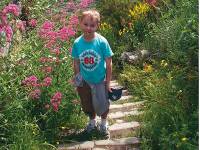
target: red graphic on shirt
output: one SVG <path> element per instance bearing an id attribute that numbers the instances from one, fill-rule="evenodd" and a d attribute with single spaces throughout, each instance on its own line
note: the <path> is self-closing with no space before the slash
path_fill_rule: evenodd
<path id="1" fill-rule="evenodd" d="M 94 57 L 85 57 L 84 59 L 84 63 L 87 64 L 94 64 Z"/>

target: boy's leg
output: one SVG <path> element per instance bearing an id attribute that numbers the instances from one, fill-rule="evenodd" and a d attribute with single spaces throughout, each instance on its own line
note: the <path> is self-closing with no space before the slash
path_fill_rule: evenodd
<path id="1" fill-rule="evenodd" d="M 107 116 L 109 112 L 109 109 L 101 115 L 102 120 L 103 119 L 107 119 Z"/>
<path id="2" fill-rule="evenodd" d="M 110 134 L 108 128 L 107 116 L 109 112 L 109 109 L 101 115 L 101 122 L 99 128 L 100 131 L 105 137 L 109 139 L 110 138 Z"/>
<path id="3" fill-rule="evenodd" d="M 77 90 L 81 100 L 81 105 L 84 113 L 88 115 L 90 120 L 89 121 L 89 122 L 86 129 L 88 133 L 89 132 L 92 131 L 96 126 L 96 122 L 95 117 L 96 119 L 96 114 L 93 107 L 92 100 L 91 90 L 88 84 L 84 81 L 83 86 L 84 87 L 78 87 Z"/>

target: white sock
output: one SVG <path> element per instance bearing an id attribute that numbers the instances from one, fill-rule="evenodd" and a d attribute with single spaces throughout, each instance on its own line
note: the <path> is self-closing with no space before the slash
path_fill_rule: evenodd
<path id="1" fill-rule="evenodd" d="M 94 119 L 90 119 L 89 124 L 90 122 L 91 126 L 95 126 L 96 124 L 96 120 Z"/>
<path id="2" fill-rule="evenodd" d="M 107 119 L 102 119 L 101 117 L 101 125 L 106 126 L 107 124 Z"/>

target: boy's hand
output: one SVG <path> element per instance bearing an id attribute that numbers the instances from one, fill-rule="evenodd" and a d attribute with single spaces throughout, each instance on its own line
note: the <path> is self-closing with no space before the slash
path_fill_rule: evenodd
<path id="1" fill-rule="evenodd" d="M 112 92 L 110 85 L 110 82 L 106 82 L 106 89 L 110 92 Z"/>

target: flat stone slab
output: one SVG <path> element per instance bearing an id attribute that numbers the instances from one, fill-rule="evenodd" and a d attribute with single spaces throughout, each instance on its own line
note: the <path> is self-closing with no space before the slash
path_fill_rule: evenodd
<path id="1" fill-rule="evenodd" d="M 108 146 L 122 146 L 133 145 L 137 145 L 141 142 L 139 142 L 139 138 L 135 137 L 130 137 L 126 138 L 117 139 L 107 140 L 103 140 L 95 141 L 95 147 Z"/>
<path id="2" fill-rule="evenodd" d="M 141 101 L 137 102 L 130 103 L 118 104 L 111 104 L 110 107 L 109 113 L 110 111 L 110 113 L 120 111 L 126 111 L 132 109 L 136 107 L 138 107 L 144 104 L 146 102 L 144 101 Z"/>
<path id="3" fill-rule="evenodd" d="M 112 131 L 110 132 L 114 131 L 123 130 L 133 128 L 133 129 L 139 127 L 140 126 L 139 122 L 134 121 L 132 122 L 118 123 L 114 124 L 109 127 L 109 131 Z"/>
<path id="4" fill-rule="evenodd" d="M 120 136 L 124 136 L 128 134 L 132 131 L 133 131 L 139 127 L 140 126 L 139 122 L 138 122 L 132 121 L 134 122 L 130 122 L 116 123 L 114 124 L 109 127 L 110 135 L 111 138 Z"/>
<path id="5" fill-rule="evenodd" d="M 133 96 L 131 95 L 126 95 L 124 96 L 123 96 L 119 99 L 120 101 L 123 100 L 127 100 L 133 98 Z"/>
<path id="6" fill-rule="evenodd" d="M 94 141 L 86 141 L 84 142 L 77 143 L 66 145 L 60 145 L 58 148 L 58 150 L 79 150 L 77 149 L 81 150 L 79 149 L 89 150 L 94 148 Z"/>
<path id="7" fill-rule="evenodd" d="M 118 119 L 123 118 L 127 116 L 134 116 L 142 114 L 142 112 L 139 112 L 137 108 L 136 108 L 132 110 L 127 112 L 120 112 L 122 111 L 119 112 L 109 113 L 108 118 L 111 119 Z"/>

